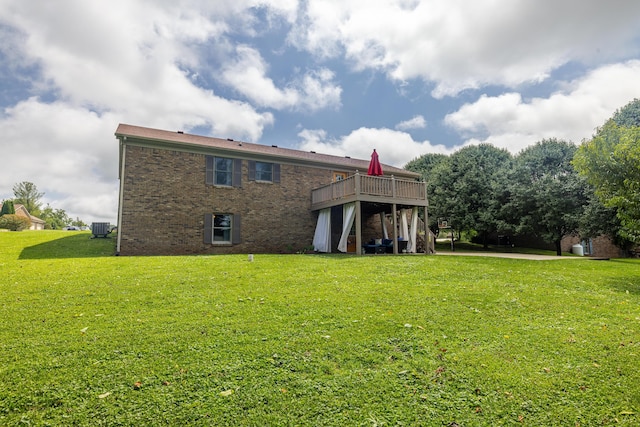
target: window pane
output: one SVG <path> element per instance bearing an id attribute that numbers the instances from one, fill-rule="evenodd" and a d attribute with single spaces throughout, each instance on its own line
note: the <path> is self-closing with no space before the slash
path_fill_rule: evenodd
<path id="1" fill-rule="evenodd" d="M 216 178 L 215 183 L 216 185 L 220 185 L 231 186 L 232 184 L 231 173 L 225 172 L 216 171 Z"/>
<path id="2" fill-rule="evenodd" d="M 213 242 L 231 242 L 231 237 L 232 215 L 224 214 L 218 214 L 213 216 Z"/>
<path id="3" fill-rule="evenodd" d="M 231 231 L 227 229 L 228 230 L 218 229 L 214 229 L 213 234 L 213 241 L 216 242 L 230 242 L 231 240 Z"/>
<path id="4" fill-rule="evenodd" d="M 215 163 L 216 170 L 221 171 L 232 171 L 232 166 L 233 164 L 232 159 L 220 158 L 216 158 L 216 165 Z"/>
<path id="5" fill-rule="evenodd" d="M 220 158 L 216 157 L 215 160 L 215 184 L 220 185 L 231 186 L 232 182 L 233 160 L 225 158 Z"/>
<path id="6" fill-rule="evenodd" d="M 215 215 L 214 218 L 214 227 L 218 228 L 222 227 L 226 227 L 226 228 L 230 227 L 231 223 L 231 216 L 229 215 Z"/>
<path id="7" fill-rule="evenodd" d="M 273 163 L 256 162 L 256 180 L 263 181 L 267 181 L 271 182 L 272 180 Z"/>

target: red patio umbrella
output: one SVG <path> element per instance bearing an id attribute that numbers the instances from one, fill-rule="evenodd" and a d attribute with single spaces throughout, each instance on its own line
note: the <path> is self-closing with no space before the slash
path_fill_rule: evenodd
<path id="1" fill-rule="evenodd" d="M 371 159 L 368 170 L 368 175 L 377 176 L 381 176 L 383 175 L 383 171 L 380 163 L 378 155 L 375 149 L 374 148 L 372 155 L 371 154 Z"/>

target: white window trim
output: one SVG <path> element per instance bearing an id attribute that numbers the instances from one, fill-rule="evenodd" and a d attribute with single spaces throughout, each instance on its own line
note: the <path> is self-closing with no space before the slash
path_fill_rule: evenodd
<path id="1" fill-rule="evenodd" d="M 232 245 L 233 239 L 233 214 L 218 213 L 218 214 L 214 213 L 212 218 L 211 233 L 211 239 L 212 245 L 221 246 L 228 246 Z M 229 217 L 230 222 L 228 227 L 215 227 L 215 217 L 224 215 Z M 229 233 L 229 240 L 215 240 L 215 230 L 226 230 L 228 229 Z"/>

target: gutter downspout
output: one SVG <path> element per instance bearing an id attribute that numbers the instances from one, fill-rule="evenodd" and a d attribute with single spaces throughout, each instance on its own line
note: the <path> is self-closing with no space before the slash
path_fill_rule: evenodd
<path id="1" fill-rule="evenodd" d="M 121 242 L 122 228 L 122 215 L 123 203 L 124 181 L 125 162 L 126 154 L 126 147 L 125 142 L 128 137 L 124 136 L 120 138 L 120 166 L 119 177 L 120 181 L 119 190 L 118 214 L 117 225 L 118 229 L 117 238 L 116 251 L 116 255 L 120 255 Z"/>

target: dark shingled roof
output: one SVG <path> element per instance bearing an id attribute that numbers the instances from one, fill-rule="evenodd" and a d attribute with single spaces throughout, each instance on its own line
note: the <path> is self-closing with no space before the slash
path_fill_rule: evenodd
<path id="1" fill-rule="evenodd" d="M 114 134 L 119 138 L 128 137 L 151 142 L 155 141 L 185 146 L 221 149 L 248 154 L 255 154 L 310 163 L 314 163 L 324 166 L 340 167 L 362 171 L 366 173 L 370 160 L 357 159 L 297 150 L 292 149 L 218 138 L 148 128 L 124 124 L 120 124 Z M 384 175 L 395 175 L 413 178 L 420 178 L 419 174 L 403 169 L 382 163 Z"/>

